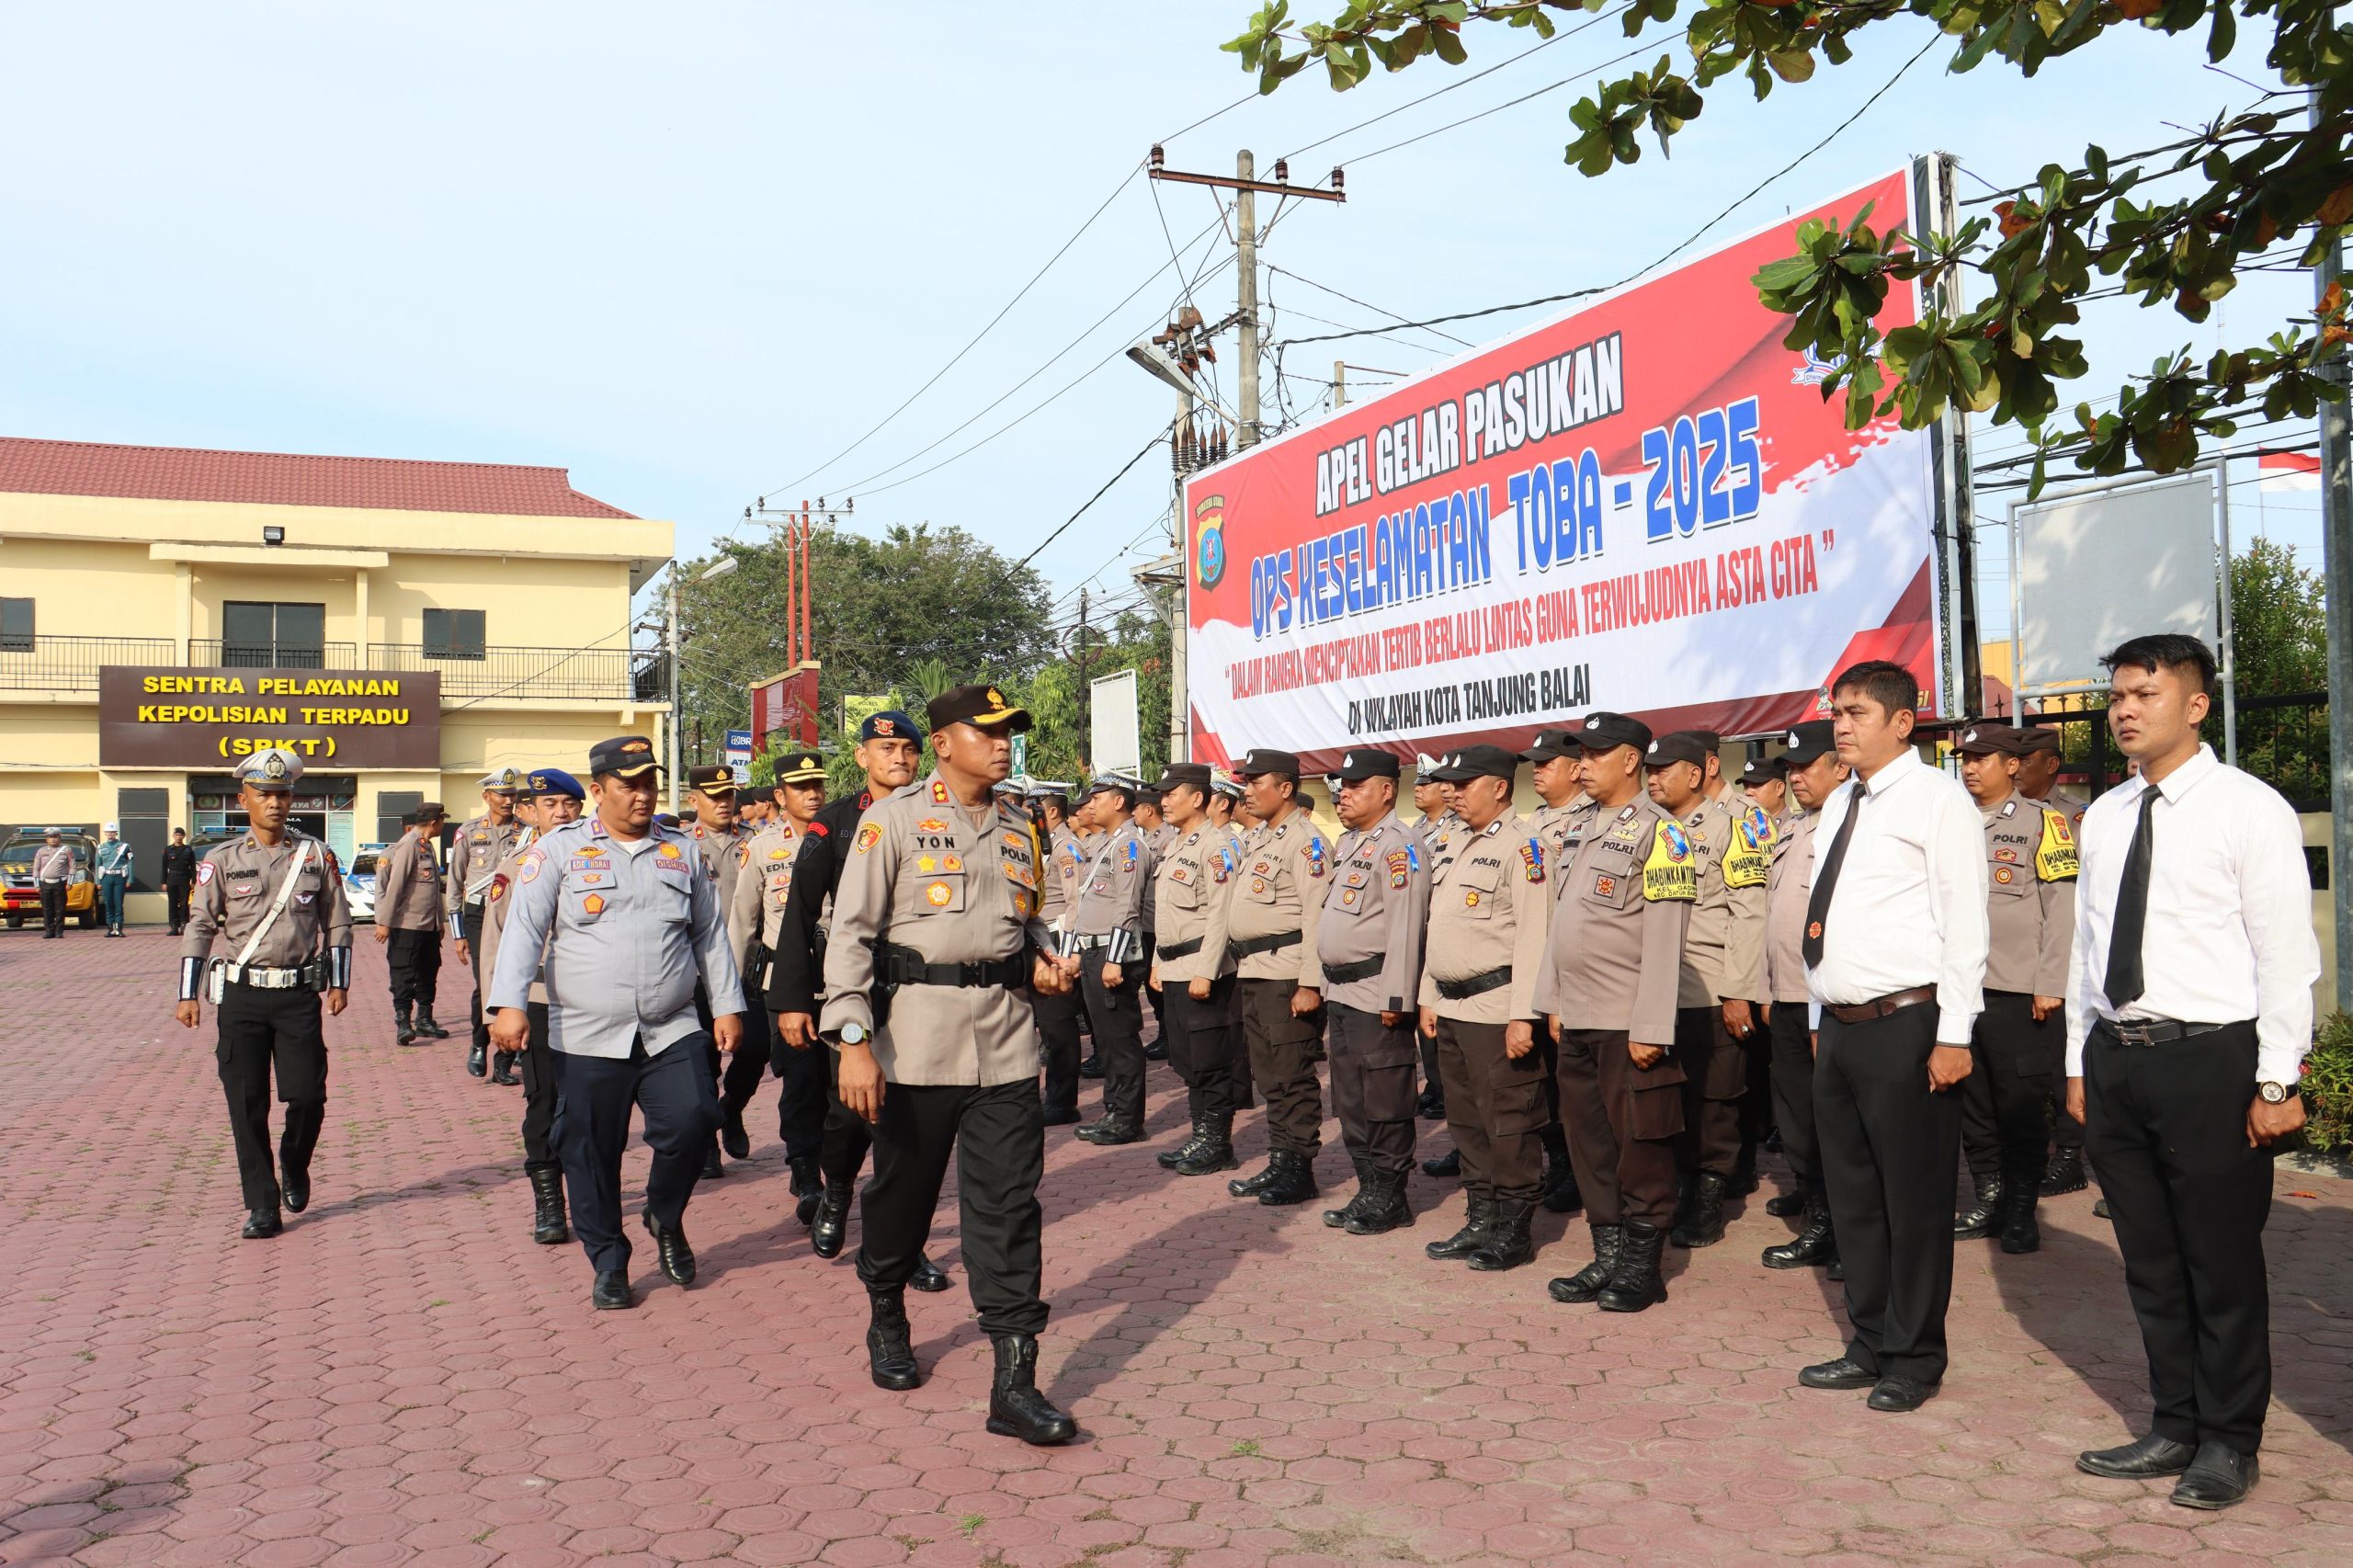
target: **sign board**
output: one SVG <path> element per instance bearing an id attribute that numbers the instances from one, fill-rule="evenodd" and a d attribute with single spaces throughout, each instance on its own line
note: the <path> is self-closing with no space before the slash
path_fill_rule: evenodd
<path id="1" fill-rule="evenodd" d="M 1017 777 L 1027 776 L 1027 756 L 1029 737 L 1027 733 L 1016 733 L 1010 739 L 1010 770 L 1012 775 Z"/>
<path id="2" fill-rule="evenodd" d="M 440 770 L 440 673 L 405 671 L 103 665 L 98 672 L 99 766 L 107 767 L 233 767 L 241 758 L 277 745 L 295 754 L 310 770 L 371 768 L 437 771 Z"/>
<path id="3" fill-rule="evenodd" d="M 2188 633 L 2215 648 L 2218 597 L 2214 481 L 2203 472 L 2173 482 L 2111 490 L 2018 508 L 2020 689 L 2030 691 L 2070 682 L 2105 681 L 2100 659 L 2131 636 L 2164 631 Z"/>
<path id="4" fill-rule="evenodd" d="M 739 789 L 746 788 L 751 784 L 750 769 L 747 762 L 738 762 L 731 763 L 731 770 L 735 783 Z"/>
<path id="5" fill-rule="evenodd" d="M 730 752 L 741 751 L 748 754 L 755 749 L 752 731 L 748 729 L 730 729 L 725 732 L 723 744 L 724 749 Z"/>
<path id="6" fill-rule="evenodd" d="M 1933 431 L 1903 432 L 1893 416 L 1852 433 L 1819 385 L 1832 368 L 1781 346 L 1789 323 L 1759 303 L 1751 277 L 1794 250 L 1793 229 L 1811 215 L 1849 222 L 1868 202 L 1878 231 L 1912 223 L 1913 177 L 1902 170 L 1660 276 L 1483 348 L 1190 477 L 1184 492 L 1193 758 L 1226 764 L 1255 744 L 1297 751 L 1313 772 L 1352 746 L 1378 746 L 1405 758 L 1480 740 L 1522 749 L 1537 733 L 1599 709 L 1639 714 L 1654 726 L 1762 734 L 1819 712 L 1832 676 L 1858 659 L 1893 658 L 1916 672 L 1929 707 L 1945 712 Z M 1914 290 L 1894 289 L 1878 319 L 1884 329 L 1916 320 Z"/>
<path id="7" fill-rule="evenodd" d="M 818 713 L 819 667 L 815 663 L 806 663 L 750 687 L 752 722 L 750 736 L 752 751 L 767 750 L 772 737 L 783 736 L 788 744 L 814 747 L 818 743 Z"/>
<path id="8" fill-rule="evenodd" d="M 1090 766 L 1092 774 L 1119 773 L 1132 777 L 1141 775 L 1142 766 L 1137 674 L 1132 668 L 1090 681 Z"/>

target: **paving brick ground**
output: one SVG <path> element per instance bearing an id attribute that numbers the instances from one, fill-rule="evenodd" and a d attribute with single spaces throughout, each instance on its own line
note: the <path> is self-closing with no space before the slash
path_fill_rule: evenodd
<path id="1" fill-rule="evenodd" d="M 2258 1497 L 2221 1517 L 2171 1508 L 2161 1490 L 2077 1474 L 2074 1452 L 2117 1440 L 2145 1415 L 2139 1351 L 2112 1245 L 2084 1195 L 2050 1203 L 2040 1256 L 1962 1246 L 1947 1392 L 1919 1414 L 1893 1417 L 1791 1385 L 1798 1366 L 1834 1352 L 1839 1324 L 1819 1275 L 1764 1272 L 1755 1256 L 1789 1229 L 1752 1208 L 1724 1244 L 1677 1263 L 1669 1302 L 1632 1320 L 1552 1304 L 1543 1279 L 1584 1260 L 1582 1226 L 1550 1218 L 1536 1268 L 1480 1276 L 1420 1256 L 1461 1210 L 1454 1186 L 1415 1179 L 1413 1231 L 1360 1240 L 1162 1173 L 1150 1158 L 1182 1119 L 1165 1067 L 1154 1067 L 1154 1146 L 1098 1151 L 1051 1135 L 1044 1384 L 1087 1431 L 1072 1448 L 1041 1453 L 981 1430 L 989 1360 L 953 1267 L 953 1207 L 937 1239 L 959 1291 L 911 1301 L 929 1384 L 909 1396 L 879 1393 L 863 1376 L 861 1298 L 847 1264 L 817 1261 L 789 1210 L 773 1136 L 690 1210 L 703 1283 L 681 1292 L 638 1254 L 639 1311 L 593 1314 L 580 1251 L 531 1244 L 511 1092 L 464 1077 L 460 1046 L 392 1048 L 380 956 L 363 942 L 358 1005 L 331 1028 L 332 1100 L 312 1210 L 273 1243 L 244 1243 L 210 1040 L 169 1020 L 170 944 L 159 934 L 43 943 L 30 931 L 0 937 L 4 1271 L 0 1269 L 0 1560 L 10 1563 L 339 1565 L 728 1562 L 746 1564 L 1172 1565 L 1672 1562 L 2331 1563 L 2353 1561 L 2353 1197 L 2331 1178 L 2282 1174 L 2271 1229 L 2279 1385 Z"/>

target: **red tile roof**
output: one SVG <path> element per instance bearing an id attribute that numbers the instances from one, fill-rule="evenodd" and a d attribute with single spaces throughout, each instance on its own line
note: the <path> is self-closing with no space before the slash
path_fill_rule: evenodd
<path id="1" fill-rule="evenodd" d="M 572 489 L 565 468 L 161 448 L 0 437 L 0 493 L 54 494 L 521 516 L 631 518 L 631 514 Z"/>

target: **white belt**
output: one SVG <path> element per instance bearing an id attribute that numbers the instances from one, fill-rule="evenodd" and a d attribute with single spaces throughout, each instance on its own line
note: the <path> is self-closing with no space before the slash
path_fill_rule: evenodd
<path id="1" fill-rule="evenodd" d="M 241 983 L 254 988 L 274 990 L 296 989 L 307 983 L 303 968 L 272 968 L 256 965 L 239 965 L 223 963 L 222 967 L 223 977 L 229 983 Z"/>

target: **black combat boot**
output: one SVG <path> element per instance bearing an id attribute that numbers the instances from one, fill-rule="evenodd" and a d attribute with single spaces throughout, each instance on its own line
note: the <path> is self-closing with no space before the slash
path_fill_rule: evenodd
<path id="1" fill-rule="evenodd" d="M 920 1256 L 908 1282 L 911 1288 L 926 1293 L 938 1293 L 948 1290 L 951 1284 L 949 1277 L 926 1255 Z"/>
<path id="2" fill-rule="evenodd" d="M 796 1200 L 796 1216 L 804 1226 L 811 1223 L 822 1199 L 824 1190 L 816 1157 L 808 1153 L 790 1158 L 790 1190 Z"/>
<path id="3" fill-rule="evenodd" d="M 1686 1248 L 1706 1247 L 1720 1242 L 1725 1233 L 1724 1205 L 1728 1184 L 1725 1177 L 1704 1172 L 1696 1178 L 1690 1219 L 1675 1230 L 1670 1238 L 1676 1245 Z"/>
<path id="4" fill-rule="evenodd" d="M 419 1006 L 415 1019 L 415 1031 L 419 1036 L 438 1040 L 449 1038 L 449 1032 L 435 1019 L 429 1007 Z"/>
<path id="5" fill-rule="evenodd" d="M 1324 1210 L 1321 1217 L 1323 1224 L 1330 1228 L 1343 1228 L 1367 1210 L 1367 1206 L 1371 1202 L 1370 1164 L 1362 1156 L 1351 1156 L 1351 1163 L 1358 1179 L 1357 1191 L 1342 1208 Z"/>
<path id="6" fill-rule="evenodd" d="M 1469 1267 L 1475 1271 L 1505 1271 L 1532 1262 L 1535 1255 L 1530 1231 L 1535 1204 L 1532 1200 L 1496 1198 L 1494 1201 L 1487 1229 L 1479 1246 L 1469 1256 Z"/>
<path id="7" fill-rule="evenodd" d="M 1142 1141 L 1143 1133 L 1140 1125 L 1118 1119 L 1108 1113 L 1097 1121 L 1081 1125 L 1074 1130 L 1074 1135 L 1079 1139 L 1099 1146 L 1119 1146 Z"/>
<path id="8" fill-rule="evenodd" d="M 2000 1247 L 2005 1254 L 2020 1255 L 2040 1251 L 2040 1240 L 2036 1210 L 2039 1199 L 2038 1185 L 2031 1179 L 2013 1179 L 2008 1181 L 2006 1211 L 2000 1230 Z"/>
<path id="9" fill-rule="evenodd" d="M 730 1106 L 722 1102 L 720 1135 L 722 1146 L 727 1155 L 739 1161 L 750 1158 L 750 1144 L 741 1107 Z"/>
<path id="10" fill-rule="evenodd" d="M 412 1011 L 410 1006 L 405 1004 L 395 1004 L 393 1008 L 395 1022 L 396 1044 L 403 1047 L 410 1046 L 417 1040 L 418 1034 L 412 1020 Z"/>
<path id="11" fill-rule="evenodd" d="M 1414 1217 L 1405 1195 L 1406 1177 L 1404 1172 L 1391 1172 L 1368 1166 L 1370 1199 L 1364 1210 L 1356 1218 L 1346 1221 L 1343 1228 L 1352 1235 L 1370 1235 L 1413 1225 Z"/>
<path id="12" fill-rule="evenodd" d="M 1310 1157 L 1294 1152 L 1279 1150 L 1270 1156 L 1270 1169 L 1274 1177 L 1257 1195 L 1258 1203 L 1265 1206 L 1290 1206 L 1311 1201 L 1320 1195 Z"/>
<path id="13" fill-rule="evenodd" d="M 1085 1079 L 1100 1080 L 1105 1076 L 1105 1071 L 1098 1054 L 1090 1054 L 1081 1063 L 1078 1069 L 1079 1076 Z"/>
<path id="14" fill-rule="evenodd" d="M 567 1221 L 561 1167 L 556 1164 L 527 1165 L 527 1176 L 533 1193 L 535 1207 L 533 1241 L 541 1245 L 562 1244 L 571 1239 Z"/>
<path id="15" fill-rule="evenodd" d="M 1627 1223 L 1618 1262 L 1608 1283 L 1597 1296 L 1597 1303 L 1604 1312 L 1638 1312 L 1667 1298 L 1661 1274 L 1661 1260 L 1665 1237 L 1655 1225 Z"/>
<path id="16" fill-rule="evenodd" d="M 1547 1146 L 1541 1187 L 1541 1204 L 1548 1211 L 1564 1214 L 1577 1212 L 1583 1206 L 1581 1193 L 1572 1164 L 1564 1144 L 1559 1150 Z"/>
<path id="17" fill-rule="evenodd" d="M 1035 1335 L 1010 1333 L 992 1335 L 995 1368 L 992 1387 L 986 1428 L 991 1434 L 1014 1437 L 1032 1446 L 1054 1446 L 1067 1441 L 1077 1434 L 1073 1418 L 1051 1403 L 1036 1387 L 1035 1377 L 1039 1348 Z"/>
<path id="18" fill-rule="evenodd" d="M 515 1071 L 517 1053 L 505 1051 L 494 1052 L 491 1083 L 502 1086 L 520 1086 L 521 1080 Z"/>
<path id="19" fill-rule="evenodd" d="M 869 1287 L 870 1324 L 867 1338 L 871 1380 L 877 1387 L 894 1392 L 917 1389 L 925 1380 L 913 1348 L 902 1287 Z"/>
<path id="20" fill-rule="evenodd" d="M 1778 1218 L 1788 1218 L 1808 1214 L 1810 1210 L 1811 1198 L 1810 1188 L 1803 1183 L 1768 1199 L 1763 1206 L 1767 1213 Z"/>
<path id="21" fill-rule="evenodd" d="M 1733 1172 L 1726 1184 L 1727 1196 L 1743 1197 L 1757 1192 L 1761 1185 L 1756 1167 L 1755 1144 L 1745 1142 L 1739 1148 Z"/>
<path id="22" fill-rule="evenodd" d="M 1422 1162 L 1422 1169 L 1426 1175 L 1438 1178 L 1449 1178 L 1459 1177 L 1461 1174 L 1461 1160 L 1459 1150 L 1450 1149 L 1442 1155 Z"/>
<path id="23" fill-rule="evenodd" d="M 471 1075 L 480 1079 L 487 1076 L 487 1049 L 481 1043 L 470 1044 L 464 1070 Z M 420 1026 L 419 1033 L 427 1032 Z"/>
<path id="24" fill-rule="evenodd" d="M 1766 1248 L 1761 1255 L 1761 1263 L 1768 1268 L 1782 1269 L 1828 1266 L 1836 1256 L 1836 1240 L 1826 1198 L 1817 1192 L 1809 1194 L 1806 1227 L 1789 1242 Z"/>
<path id="25" fill-rule="evenodd" d="M 1595 1254 L 1592 1262 L 1574 1275 L 1548 1281 L 1548 1294 L 1556 1301 L 1570 1304 L 1583 1304 L 1594 1301 L 1611 1278 L 1622 1248 L 1623 1232 L 1622 1226 L 1588 1222 Z"/>
<path id="26" fill-rule="evenodd" d="M 1185 1176 L 1204 1176 L 1236 1167 L 1238 1164 L 1231 1141 L 1232 1112 L 1205 1114 L 1200 1122 L 1200 1137 L 1193 1150 L 1172 1166 L 1176 1175 Z"/>
<path id="27" fill-rule="evenodd" d="M 1670 1233 L 1682 1230 L 1690 1222 L 1697 1201 L 1697 1178 L 1695 1173 L 1678 1172 L 1677 1178 L 1677 1201 L 1673 1218 L 1668 1228 Z"/>
<path id="28" fill-rule="evenodd" d="M 1467 1196 L 1465 1217 L 1462 1226 L 1450 1236 L 1427 1244 L 1425 1248 L 1426 1256 L 1434 1260 L 1452 1260 L 1470 1256 L 1483 1241 L 1495 1207 L 1494 1200 L 1487 1195 L 1473 1191 Z"/>
<path id="29" fill-rule="evenodd" d="M 2040 1182 L 2040 1194 L 2044 1197 L 2055 1197 L 2085 1189 L 2087 1184 L 2081 1149 L 2053 1148 Z"/>
<path id="30" fill-rule="evenodd" d="M 2004 1182 L 2000 1176 L 1979 1178 L 1976 1184 L 1976 1205 L 1958 1217 L 1952 1226 L 1955 1239 L 1976 1239 L 1995 1234 L 1999 1229 L 2004 1210 Z"/>
<path id="31" fill-rule="evenodd" d="M 1278 1173 L 1279 1151 L 1270 1150 L 1267 1163 L 1261 1169 L 1248 1176 L 1235 1178 L 1228 1183 L 1228 1189 L 1231 1196 L 1237 1198 L 1255 1198 L 1267 1189 L 1274 1181 Z"/>
<path id="32" fill-rule="evenodd" d="M 821 1257 L 830 1259 L 838 1256 L 845 1245 L 847 1226 L 853 1193 L 852 1187 L 827 1184 L 823 1189 L 812 1226 L 811 1238 L 813 1250 Z"/>
<path id="33" fill-rule="evenodd" d="M 1165 1169 L 1173 1169 L 1190 1158 L 1199 1150 L 1208 1135 L 1207 1117 L 1196 1112 L 1191 1119 L 1189 1134 L 1186 1140 L 1173 1148 L 1160 1152 L 1155 1157 L 1156 1163 Z"/>

